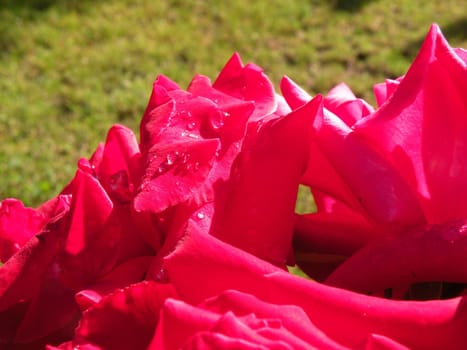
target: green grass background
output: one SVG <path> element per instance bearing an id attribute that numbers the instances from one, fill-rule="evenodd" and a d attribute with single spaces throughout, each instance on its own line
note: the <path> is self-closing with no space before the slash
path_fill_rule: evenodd
<path id="1" fill-rule="evenodd" d="M 372 85 L 385 79 L 397 77 L 406 71 L 431 23 L 437 21 L 452 46 L 467 47 L 467 2 L 457 0 L 327 1 L 239 0 L 227 2 L 212 1 L 181 1 L 125 0 L 103 1 L 79 0 L 0 0 L 0 198 L 17 197 L 30 206 L 35 206 L 57 193 L 73 176 L 78 158 L 82 156 L 88 157 L 113 123 L 122 123 L 136 131 L 150 93 L 152 82 L 157 74 L 163 73 L 185 87 L 196 72 L 214 78 L 233 52 L 238 51 L 246 63 L 252 61 L 261 66 L 276 85 L 285 73 L 312 93 L 325 92 L 335 84 L 345 80 L 358 95 L 373 103 Z"/>

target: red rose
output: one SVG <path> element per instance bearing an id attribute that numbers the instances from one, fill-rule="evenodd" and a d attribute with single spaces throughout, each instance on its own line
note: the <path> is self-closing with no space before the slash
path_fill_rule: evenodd
<path id="1" fill-rule="evenodd" d="M 151 261 L 147 256 L 155 254 L 153 248 L 146 244 L 144 235 L 135 228 L 140 227 L 142 232 L 157 234 L 154 224 L 133 211 L 129 203 L 132 197 L 132 184 L 138 180 L 138 146 L 132 133 L 123 127 L 116 126 L 110 130 L 106 144 L 100 147 L 90 162 L 81 160 L 75 177 L 59 196 L 41 206 L 35 213 L 43 220 L 31 227 L 30 221 L 15 219 L 15 225 L 3 226 L 11 228 L 6 237 L 16 232 L 22 222 L 22 232 L 27 232 L 31 237 L 24 246 L 8 259 L 0 270 L 0 323 L 5 325 L 0 333 L 0 344 L 7 346 L 14 344 L 25 344 L 34 348 L 46 343 L 56 343 L 70 338 L 81 315 L 80 311 L 99 301 L 101 297 L 117 288 L 143 279 Z M 30 208 L 15 212 L 17 216 L 33 212 Z M 158 236 L 150 238 L 157 248 Z"/>
<path id="2" fill-rule="evenodd" d="M 467 208 L 464 203 L 467 157 L 465 144 L 467 137 L 466 111 L 465 98 L 462 97 L 466 82 L 466 71 L 465 54 L 460 50 L 452 49 L 444 39 L 438 27 L 433 25 L 416 59 L 405 76 L 376 87 L 377 97 L 381 106 L 374 112 L 362 101 L 354 97 L 348 89 L 341 85 L 332 90 L 324 99 L 323 107 L 316 116 L 314 123 L 315 133 L 310 154 L 310 168 L 301 181 L 310 187 L 318 208 L 317 213 L 299 216 L 296 225 L 295 245 L 297 249 L 297 261 L 312 275 L 322 279 L 344 259 L 376 237 L 400 234 L 425 224 L 442 224 L 467 217 Z M 292 106 L 303 104 L 309 99 L 302 90 L 289 80 L 285 80 L 282 85 L 286 98 Z M 332 262 L 323 264 L 319 260 Z M 323 259 L 315 257 L 322 254 Z"/>
<path id="3" fill-rule="evenodd" d="M 204 76 L 195 76 L 186 91 L 164 76 L 158 76 L 141 123 L 139 143 L 131 130 L 116 124 L 89 160 L 80 159 L 75 177 L 59 195 L 34 210 L 11 198 L 0 202 L 0 306 L 0 348 L 93 349 L 409 349 L 465 348 L 467 312 L 462 291 L 467 283 L 464 258 L 467 247 L 465 190 L 467 124 L 465 98 L 467 80 L 465 51 L 450 48 L 435 25 L 406 76 L 376 86 L 377 110 L 358 98 L 342 83 L 323 96 L 311 97 L 287 77 L 280 82 L 284 98 L 276 94 L 271 83 L 259 67 L 243 63 L 235 53 L 213 83 Z M 297 216 L 294 211 L 299 183 L 310 187 L 318 212 Z M 316 280 L 305 279 L 289 274 L 285 265 L 295 261 Z"/>

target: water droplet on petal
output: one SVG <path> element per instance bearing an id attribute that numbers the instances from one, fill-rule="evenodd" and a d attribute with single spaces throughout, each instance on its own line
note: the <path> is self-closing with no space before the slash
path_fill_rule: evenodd
<path id="1" fill-rule="evenodd" d="M 218 110 L 214 111 L 216 112 L 211 113 L 209 120 L 210 122 L 211 128 L 216 131 L 220 129 L 224 126 L 225 120 L 225 118 L 229 117 L 230 115 L 229 113 L 224 111 Z"/>
<path id="2" fill-rule="evenodd" d="M 157 173 L 160 174 L 161 174 L 169 170 L 170 169 L 170 165 L 165 162 L 165 161 L 160 164 L 159 165 L 157 169 Z"/>
<path id="3" fill-rule="evenodd" d="M 189 122 L 186 127 L 189 131 L 190 129 L 190 131 L 195 129 L 196 127 L 196 122 L 192 121 L 194 122 Z"/>
<path id="4" fill-rule="evenodd" d="M 182 164 L 186 164 L 190 158 L 190 154 L 185 152 L 183 152 L 181 156 L 181 162 Z"/>
<path id="5" fill-rule="evenodd" d="M 168 283 L 169 281 L 169 277 L 166 270 L 163 268 L 161 268 L 156 274 L 154 277 L 157 282 L 162 283 Z"/>
<path id="6" fill-rule="evenodd" d="M 117 172 L 109 177 L 108 182 L 109 190 L 112 195 L 116 196 L 120 201 L 125 202 L 130 201 L 131 199 L 133 188 L 128 176 L 128 173 L 124 170 L 120 170 L 122 171 Z"/>
<path id="7" fill-rule="evenodd" d="M 172 165 L 177 161 L 179 156 L 179 152 L 175 152 L 167 154 L 166 159 L 166 161 L 167 165 L 171 166 Z"/>
<path id="8" fill-rule="evenodd" d="M 200 212 L 197 213 L 197 218 L 201 220 L 204 219 L 205 215 L 204 213 Z"/>

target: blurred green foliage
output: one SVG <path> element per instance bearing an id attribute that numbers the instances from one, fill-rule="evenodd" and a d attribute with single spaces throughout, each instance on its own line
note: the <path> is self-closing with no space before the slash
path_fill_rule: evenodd
<path id="1" fill-rule="evenodd" d="M 253 61 L 264 69 L 276 86 L 283 75 L 288 75 L 311 93 L 325 92 L 335 84 L 345 80 L 359 96 L 373 103 L 372 84 L 399 76 L 407 70 L 432 22 L 438 22 L 452 46 L 467 47 L 467 24 L 464 3 L 455 0 L 418 2 L 409 0 L 377 1 L 337 0 L 283 1 L 279 0 L 259 1 L 238 0 L 233 2 L 172 0 L 168 1 L 136 0 L 93 1 L 87 0 L 0 0 L 0 198 L 17 197 L 30 206 L 35 206 L 57 193 L 73 176 L 79 157 L 89 157 L 99 142 L 105 139 L 107 129 L 114 123 L 126 124 L 136 132 L 156 75 L 162 73 L 186 87 L 193 75 L 200 73 L 214 78 L 233 52 L 238 51 L 245 62 Z"/>

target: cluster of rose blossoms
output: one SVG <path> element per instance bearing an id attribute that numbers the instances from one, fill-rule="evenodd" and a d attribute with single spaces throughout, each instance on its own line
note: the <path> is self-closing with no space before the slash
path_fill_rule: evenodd
<path id="1" fill-rule="evenodd" d="M 345 84 L 338 85 L 326 95 L 313 98 L 286 76 L 281 80 L 279 96 L 261 69 L 253 64 L 244 65 L 235 53 L 212 84 L 207 77 L 196 75 L 186 91 L 164 76 L 158 76 L 140 126 L 140 140 L 126 126 L 114 125 L 90 159 L 80 159 L 76 175 L 60 194 L 35 209 L 25 207 L 18 199 L 4 199 L 0 204 L 0 315 L 0 349 L 154 349 L 465 349 L 467 345 L 467 304 L 463 292 L 467 277 L 467 51 L 450 47 L 437 26 L 433 25 L 409 71 L 402 77 L 374 86 L 378 109 L 356 97 Z M 315 213 L 299 214 L 295 212 L 298 185 L 309 187 L 317 208 Z M 312 278 L 308 279 L 289 274 L 286 266 L 296 264 Z"/>

